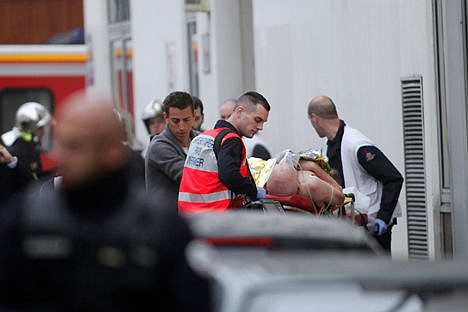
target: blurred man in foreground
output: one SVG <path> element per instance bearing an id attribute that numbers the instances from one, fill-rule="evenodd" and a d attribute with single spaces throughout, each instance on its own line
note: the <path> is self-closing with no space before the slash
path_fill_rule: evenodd
<path id="1" fill-rule="evenodd" d="M 105 99 L 88 99 L 81 93 L 72 96 L 66 103 L 57 131 L 54 152 L 62 178 L 61 187 L 40 197 L 27 196 L 20 202 L 4 210 L 0 220 L 0 308 L 41 311 L 209 311 L 208 285 L 189 268 L 185 259 L 185 247 L 192 237 L 187 225 L 173 213 L 174 207 L 167 207 L 163 200 L 149 200 L 143 191 L 137 192 L 132 186 L 128 174 L 128 148 L 121 143 L 125 137 L 124 129 L 114 113 L 110 101 Z"/>

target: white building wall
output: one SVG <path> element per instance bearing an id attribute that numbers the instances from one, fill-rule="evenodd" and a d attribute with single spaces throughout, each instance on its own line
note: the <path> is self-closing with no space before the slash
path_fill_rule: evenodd
<path id="1" fill-rule="evenodd" d="M 205 119 L 202 128 L 204 129 L 208 129 L 212 127 L 218 115 L 217 110 L 219 100 L 218 83 L 217 79 L 218 73 L 217 64 L 217 60 L 214 56 L 216 53 L 216 34 L 214 29 L 213 31 L 211 14 L 204 12 L 196 12 L 197 30 L 197 38 L 199 45 L 198 51 L 200 68 L 199 71 L 199 96 L 204 105 L 204 111 Z M 207 41 L 202 39 L 204 35 L 209 35 L 209 40 Z M 208 44 L 208 47 L 203 46 Z M 205 62 L 208 65 L 203 65 Z"/>
<path id="2" fill-rule="evenodd" d="M 424 125 L 425 135 L 424 139 L 425 145 L 426 191 L 426 198 L 428 217 L 428 224 L 429 254 L 431 258 L 437 257 L 441 257 L 440 242 L 441 235 L 440 230 L 440 218 L 439 209 L 441 200 L 440 193 L 439 151 L 437 106 L 436 97 L 435 70 L 432 7 L 431 1 L 422 0 L 414 1 L 410 1 L 400 0 L 400 18 L 401 22 L 400 33 L 401 38 L 400 43 L 400 74 L 402 77 L 415 75 L 422 75 L 423 79 L 424 121 Z"/>
<path id="3" fill-rule="evenodd" d="M 131 13 L 132 35 L 133 40 L 135 112 L 136 116 L 140 116 L 144 105 L 154 98 L 163 99 L 170 91 L 177 90 L 190 91 L 188 55 L 191 51 L 187 36 L 187 18 L 197 21 L 197 32 L 194 37 L 198 44 L 198 62 L 199 96 L 204 103 L 205 111 L 205 120 L 203 128 L 211 128 L 214 124 L 218 117 L 219 105 L 228 98 L 237 97 L 244 91 L 242 63 L 240 13 L 240 5 L 238 0 L 223 0 L 211 1 L 210 12 L 185 12 L 183 0 L 172 1 L 158 0 L 140 0 L 136 3 L 131 2 Z M 143 142 L 146 134 L 143 124 L 137 121 L 137 137 Z M 209 70 L 204 69 L 205 58 L 209 58 Z M 172 59 L 168 58 L 168 46 L 172 47 Z M 205 34 L 209 35 L 208 42 L 202 39 Z M 169 86 L 169 82 L 175 80 L 172 90 Z M 171 77 L 171 67 L 175 74 Z M 207 43 L 209 48 L 205 49 Z"/>
<path id="4" fill-rule="evenodd" d="M 211 71 L 205 74 L 202 69 L 199 70 L 200 76 L 200 97 L 204 103 L 205 113 L 205 120 L 203 128 L 207 129 L 212 128 L 219 117 L 219 106 L 226 100 L 232 98 L 236 98 L 244 91 L 242 57 L 240 14 L 240 5 L 239 0 L 218 0 L 211 1 L 210 20 L 206 19 L 207 25 L 203 23 L 198 23 L 200 34 L 200 38 L 206 28 L 209 32 L 210 36 L 210 57 Z M 200 65 L 203 64 L 203 56 L 200 57 Z M 200 45 L 199 53 L 203 50 L 203 46 Z M 197 13 L 199 16 L 207 13 Z M 200 18 L 196 20 L 199 22 Z"/>
<path id="5" fill-rule="evenodd" d="M 88 51 L 88 79 L 86 80 L 92 79 L 92 85 L 88 81 L 87 88 L 87 92 L 94 92 L 107 95 L 112 97 L 110 69 L 109 36 L 107 22 L 107 6 L 105 1 L 97 0 L 84 0 L 83 4 L 84 10 L 84 23 L 86 32 L 86 43 Z"/>
<path id="6" fill-rule="evenodd" d="M 184 0 L 138 0 L 138 2 L 131 1 L 131 25 L 133 53 L 134 93 L 136 124 L 136 135 L 142 142 L 146 142 L 147 134 L 143 124 L 139 118 L 145 105 L 155 98 L 162 101 L 169 92 L 177 90 L 188 91 L 189 86 L 188 75 L 188 50 L 186 36 L 186 27 L 184 5 Z"/>
<path id="7" fill-rule="evenodd" d="M 307 119 L 306 106 L 315 95 L 328 95 L 333 99 L 340 115 L 348 124 L 361 130 L 373 140 L 404 175 L 404 156 L 400 80 L 402 76 L 422 74 L 424 81 L 424 95 L 426 124 L 435 125 L 432 43 L 430 1 L 422 0 L 409 1 L 401 0 L 355 0 L 351 1 L 335 0 L 295 0 L 286 2 L 281 0 L 253 0 L 255 40 L 256 87 L 267 97 L 273 107 L 263 135 L 270 143 L 271 150 L 275 153 L 287 148 L 295 150 L 320 147 L 321 143 Z M 406 215 L 402 216 L 394 230 L 392 249 L 395 257 L 403 258 L 407 257 Z M 428 159 L 428 178 L 428 194 L 437 194 L 437 155 L 436 149 L 431 145 Z M 426 142 L 435 142 L 437 134 L 435 126 L 427 132 Z M 405 211 L 405 191 L 403 187 L 399 202 Z"/>

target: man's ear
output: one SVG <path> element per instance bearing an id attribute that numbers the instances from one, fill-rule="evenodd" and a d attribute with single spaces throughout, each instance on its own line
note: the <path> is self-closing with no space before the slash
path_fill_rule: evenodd
<path id="1" fill-rule="evenodd" d="M 311 113 L 311 118 L 310 116 L 311 121 L 315 122 L 313 123 L 318 123 L 320 120 L 319 116 L 317 114 L 313 113 Z"/>
<path id="2" fill-rule="evenodd" d="M 163 112 L 163 117 L 167 124 L 168 120 L 169 117 L 166 112 Z"/>
<path id="3" fill-rule="evenodd" d="M 240 113 L 247 111 L 246 110 L 244 106 L 239 106 L 234 110 L 237 111 Z"/>

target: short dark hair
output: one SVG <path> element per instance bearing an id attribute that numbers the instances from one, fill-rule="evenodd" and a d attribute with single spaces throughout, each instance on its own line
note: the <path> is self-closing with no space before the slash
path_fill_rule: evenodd
<path id="1" fill-rule="evenodd" d="M 191 95 L 189 93 L 181 91 L 175 91 L 167 95 L 163 102 L 163 110 L 168 116 L 169 114 L 169 109 L 172 108 L 176 108 L 181 110 L 187 108 L 187 107 L 191 107 L 192 114 L 194 111 L 194 102 Z"/>
<path id="2" fill-rule="evenodd" d="M 255 91 L 248 91 L 239 97 L 235 106 L 235 107 L 242 106 L 247 106 L 247 110 L 251 110 L 249 106 L 253 106 L 252 104 L 256 105 L 258 104 L 262 105 L 265 109 L 265 110 L 269 112 L 270 110 L 270 106 L 268 102 L 264 96 L 259 93 Z"/>
<path id="3" fill-rule="evenodd" d="M 196 109 L 200 108 L 201 115 L 205 114 L 204 113 L 204 107 L 202 102 L 198 97 L 194 96 L 192 96 L 193 101 L 194 105 L 194 109 L 196 110 Z"/>
<path id="4" fill-rule="evenodd" d="M 311 100 L 308 105 L 308 114 L 309 116 L 313 113 L 320 117 L 320 118 L 329 119 L 333 119 L 338 118 L 336 107 L 332 99 L 326 96 L 318 96 Z"/>

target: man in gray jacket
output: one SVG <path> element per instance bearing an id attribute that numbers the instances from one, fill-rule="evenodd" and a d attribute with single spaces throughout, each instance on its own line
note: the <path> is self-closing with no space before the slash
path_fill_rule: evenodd
<path id="1" fill-rule="evenodd" d="M 172 202 L 177 206 L 179 188 L 186 156 L 191 141 L 199 132 L 192 130 L 195 115 L 192 96 L 185 92 L 176 91 L 169 94 L 163 101 L 163 114 L 166 121 L 166 127 L 163 132 L 152 139 L 147 151 L 145 159 L 145 168 L 146 190 L 158 198 L 163 198 Z"/>

